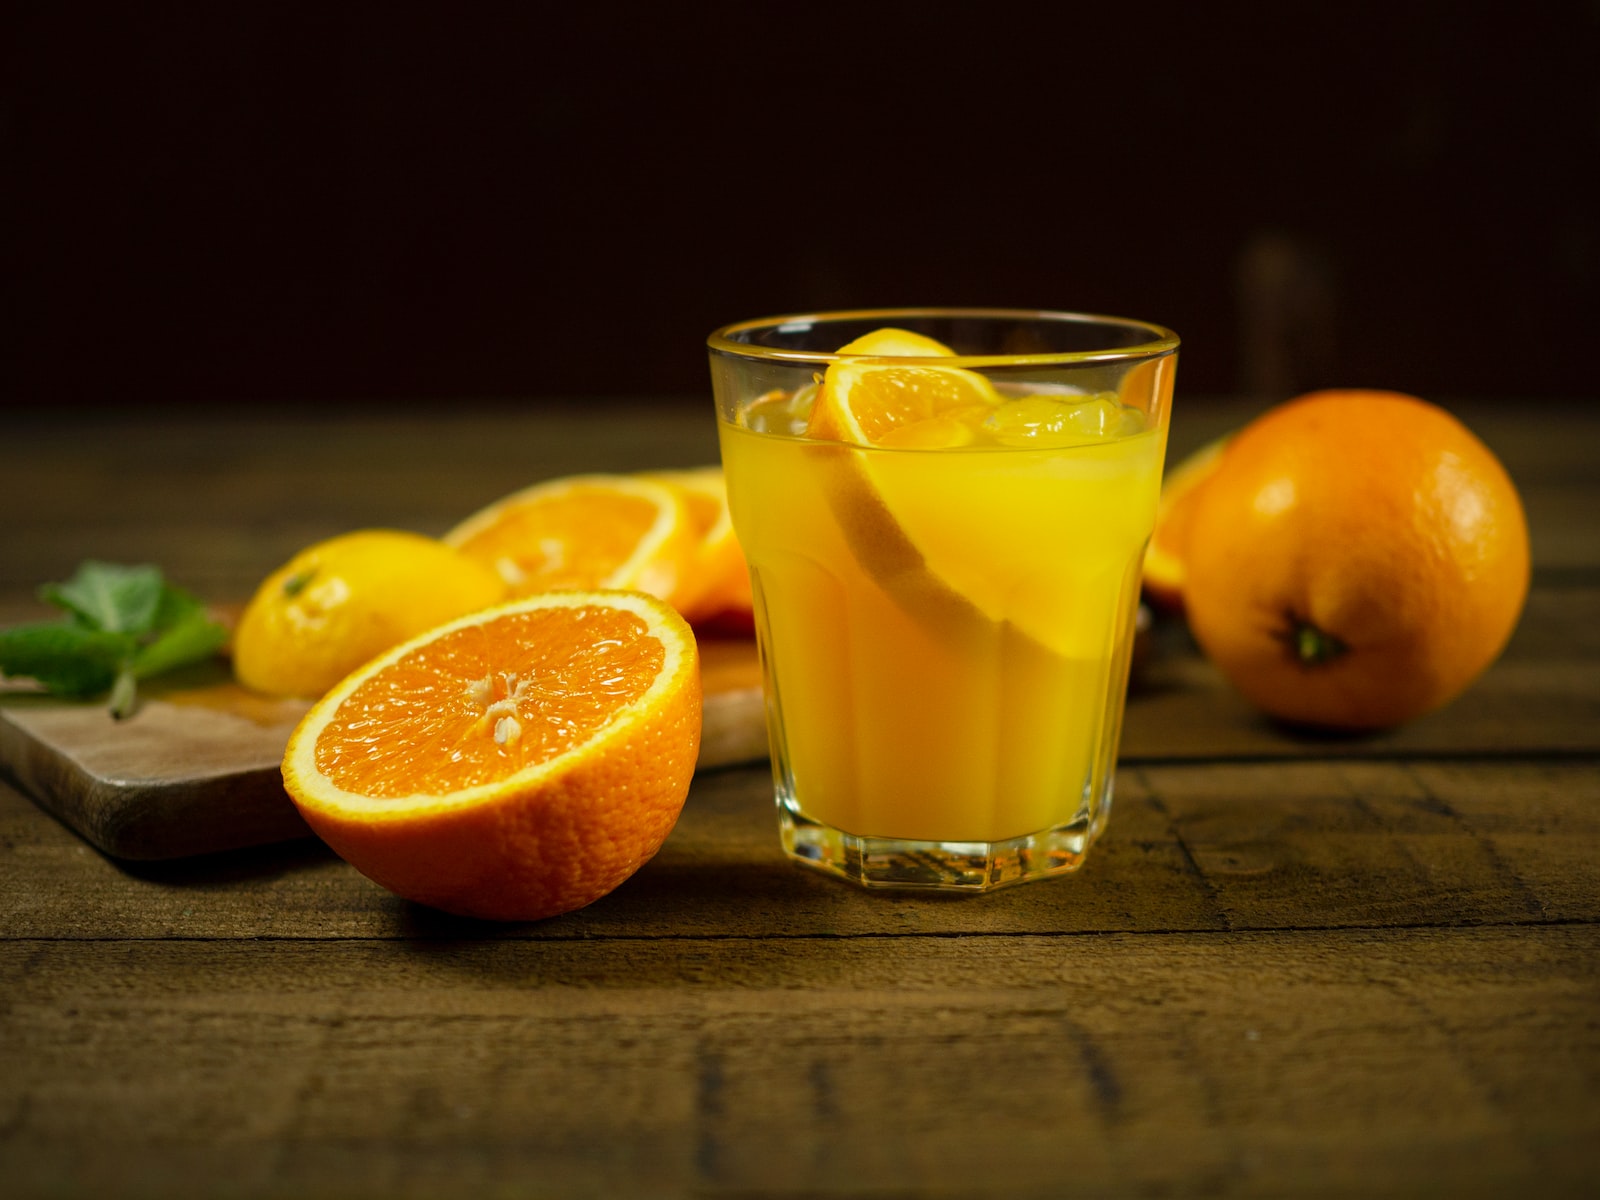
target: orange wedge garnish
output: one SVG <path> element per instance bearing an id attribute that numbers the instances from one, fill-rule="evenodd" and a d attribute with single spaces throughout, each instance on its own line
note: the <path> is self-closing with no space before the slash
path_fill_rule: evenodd
<path id="1" fill-rule="evenodd" d="M 853 357 L 829 365 L 810 415 L 806 436 L 882 448 L 929 449 L 965 445 L 973 439 L 972 426 L 981 421 L 1001 399 L 986 378 L 974 372 L 957 368 L 879 360 L 952 357 L 953 351 L 931 338 L 891 328 L 874 331 L 841 347 L 839 353 Z"/>

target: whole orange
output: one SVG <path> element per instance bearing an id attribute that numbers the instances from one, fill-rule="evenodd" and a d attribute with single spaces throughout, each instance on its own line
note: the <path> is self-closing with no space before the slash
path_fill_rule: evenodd
<path id="1" fill-rule="evenodd" d="M 1493 453 L 1451 414 L 1415 397 L 1383 391 L 1323 391 L 1300 397 L 1266 413 L 1230 439 L 1210 478 L 1195 491 L 1184 537 L 1184 600 L 1191 629 L 1205 654 L 1257 707 L 1288 722 L 1355 730 L 1390 727 L 1440 707 L 1458 695 L 1498 656 L 1512 633 L 1526 597 L 1530 567 L 1526 520 L 1515 486 Z"/>

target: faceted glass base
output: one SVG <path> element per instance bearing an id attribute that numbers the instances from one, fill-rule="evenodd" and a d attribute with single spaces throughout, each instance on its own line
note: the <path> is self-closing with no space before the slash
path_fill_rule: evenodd
<path id="1" fill-rule="evenodd" d="M 1086 820 L 999 842 L 946 842 L 864 837 L 846 833 L 806 815 L 789 800 L 780 800 L 778 807 L 783 848 L 793 860 L 869 888 L 922 889 L 980 893 L 1023 882 L 1078 870 L 1103 823 Z"/>

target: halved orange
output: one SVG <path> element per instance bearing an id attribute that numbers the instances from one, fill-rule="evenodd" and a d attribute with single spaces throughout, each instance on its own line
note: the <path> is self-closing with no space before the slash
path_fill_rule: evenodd
<path id="1" fill-rule="evenodd" d="M 685 504 L 697 541 L 695 553 L 670 601 L 694 625 L 728 612 L 751 609 L 751 594 L 747 564 L 734 532 L 728 505 L 726 484 L 721 467 L 709 466 L 681 470 L 649 472 L 643 477 L 675 489 Z"/>
<path id="2" fill-rule="evenodd" d="M 692 777 L 700 741 L 701 691 L 695 638 L 681 616 L 663 601 L 637 592 L 553 592 L 505 604 L 443 625 L 391 650 L 351 674 L 313 707 L 291 736 L 282 766 L 285 786 L 304 819 L 333 849 L 369 878 L 402 897 L 462 915 L 501 920 L 533 920 L 580 908 L 616 888 L 656 852 L 676 822 Z"/>
<path id="3" fill-rule="evenodd" d="M 697 537 L 684 500 L 674 488 L 634 476 L 595 474 L 549 480 L 507 496 L 466 519 L 445 535 L 443 540 L 498 572 L 516 596 L 563 588 L 641 590 L 666 600 L 676 592 L 696 551 Z"/>
<path id="4" fill-rule="evenodd" d="M 1165 475 L 1159 497 L 1155 525 L 1144 559 L 1142 580 L 1147 597 L 1158 607 L 1173 611 L 1181 609 L 1186 574 L 1185 551 L 1190 521 L 1194 508 L 1193 501 L 1202 485 L 1215 473 L 1228 440 L 1224 437 L 1214 440 L 1189 455 Z"/>

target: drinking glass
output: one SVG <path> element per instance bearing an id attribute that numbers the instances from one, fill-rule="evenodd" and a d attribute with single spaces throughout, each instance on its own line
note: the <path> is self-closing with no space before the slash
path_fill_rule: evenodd
<path id="1" fill-rule="evenodd" d="M 1142 321 L 1059 312 L 976 309 L 909 309 L 826 313 L 747 321 L 722 328 L 708 338 L 721 450 L 734 528 L 749 562 L 781 839 L 791 858 L 862 885 L 981 891 L 1076 870 L 1108 820 L 1144 555 L 1155 519 L 1178 348 L 1173 332 Z"/>

